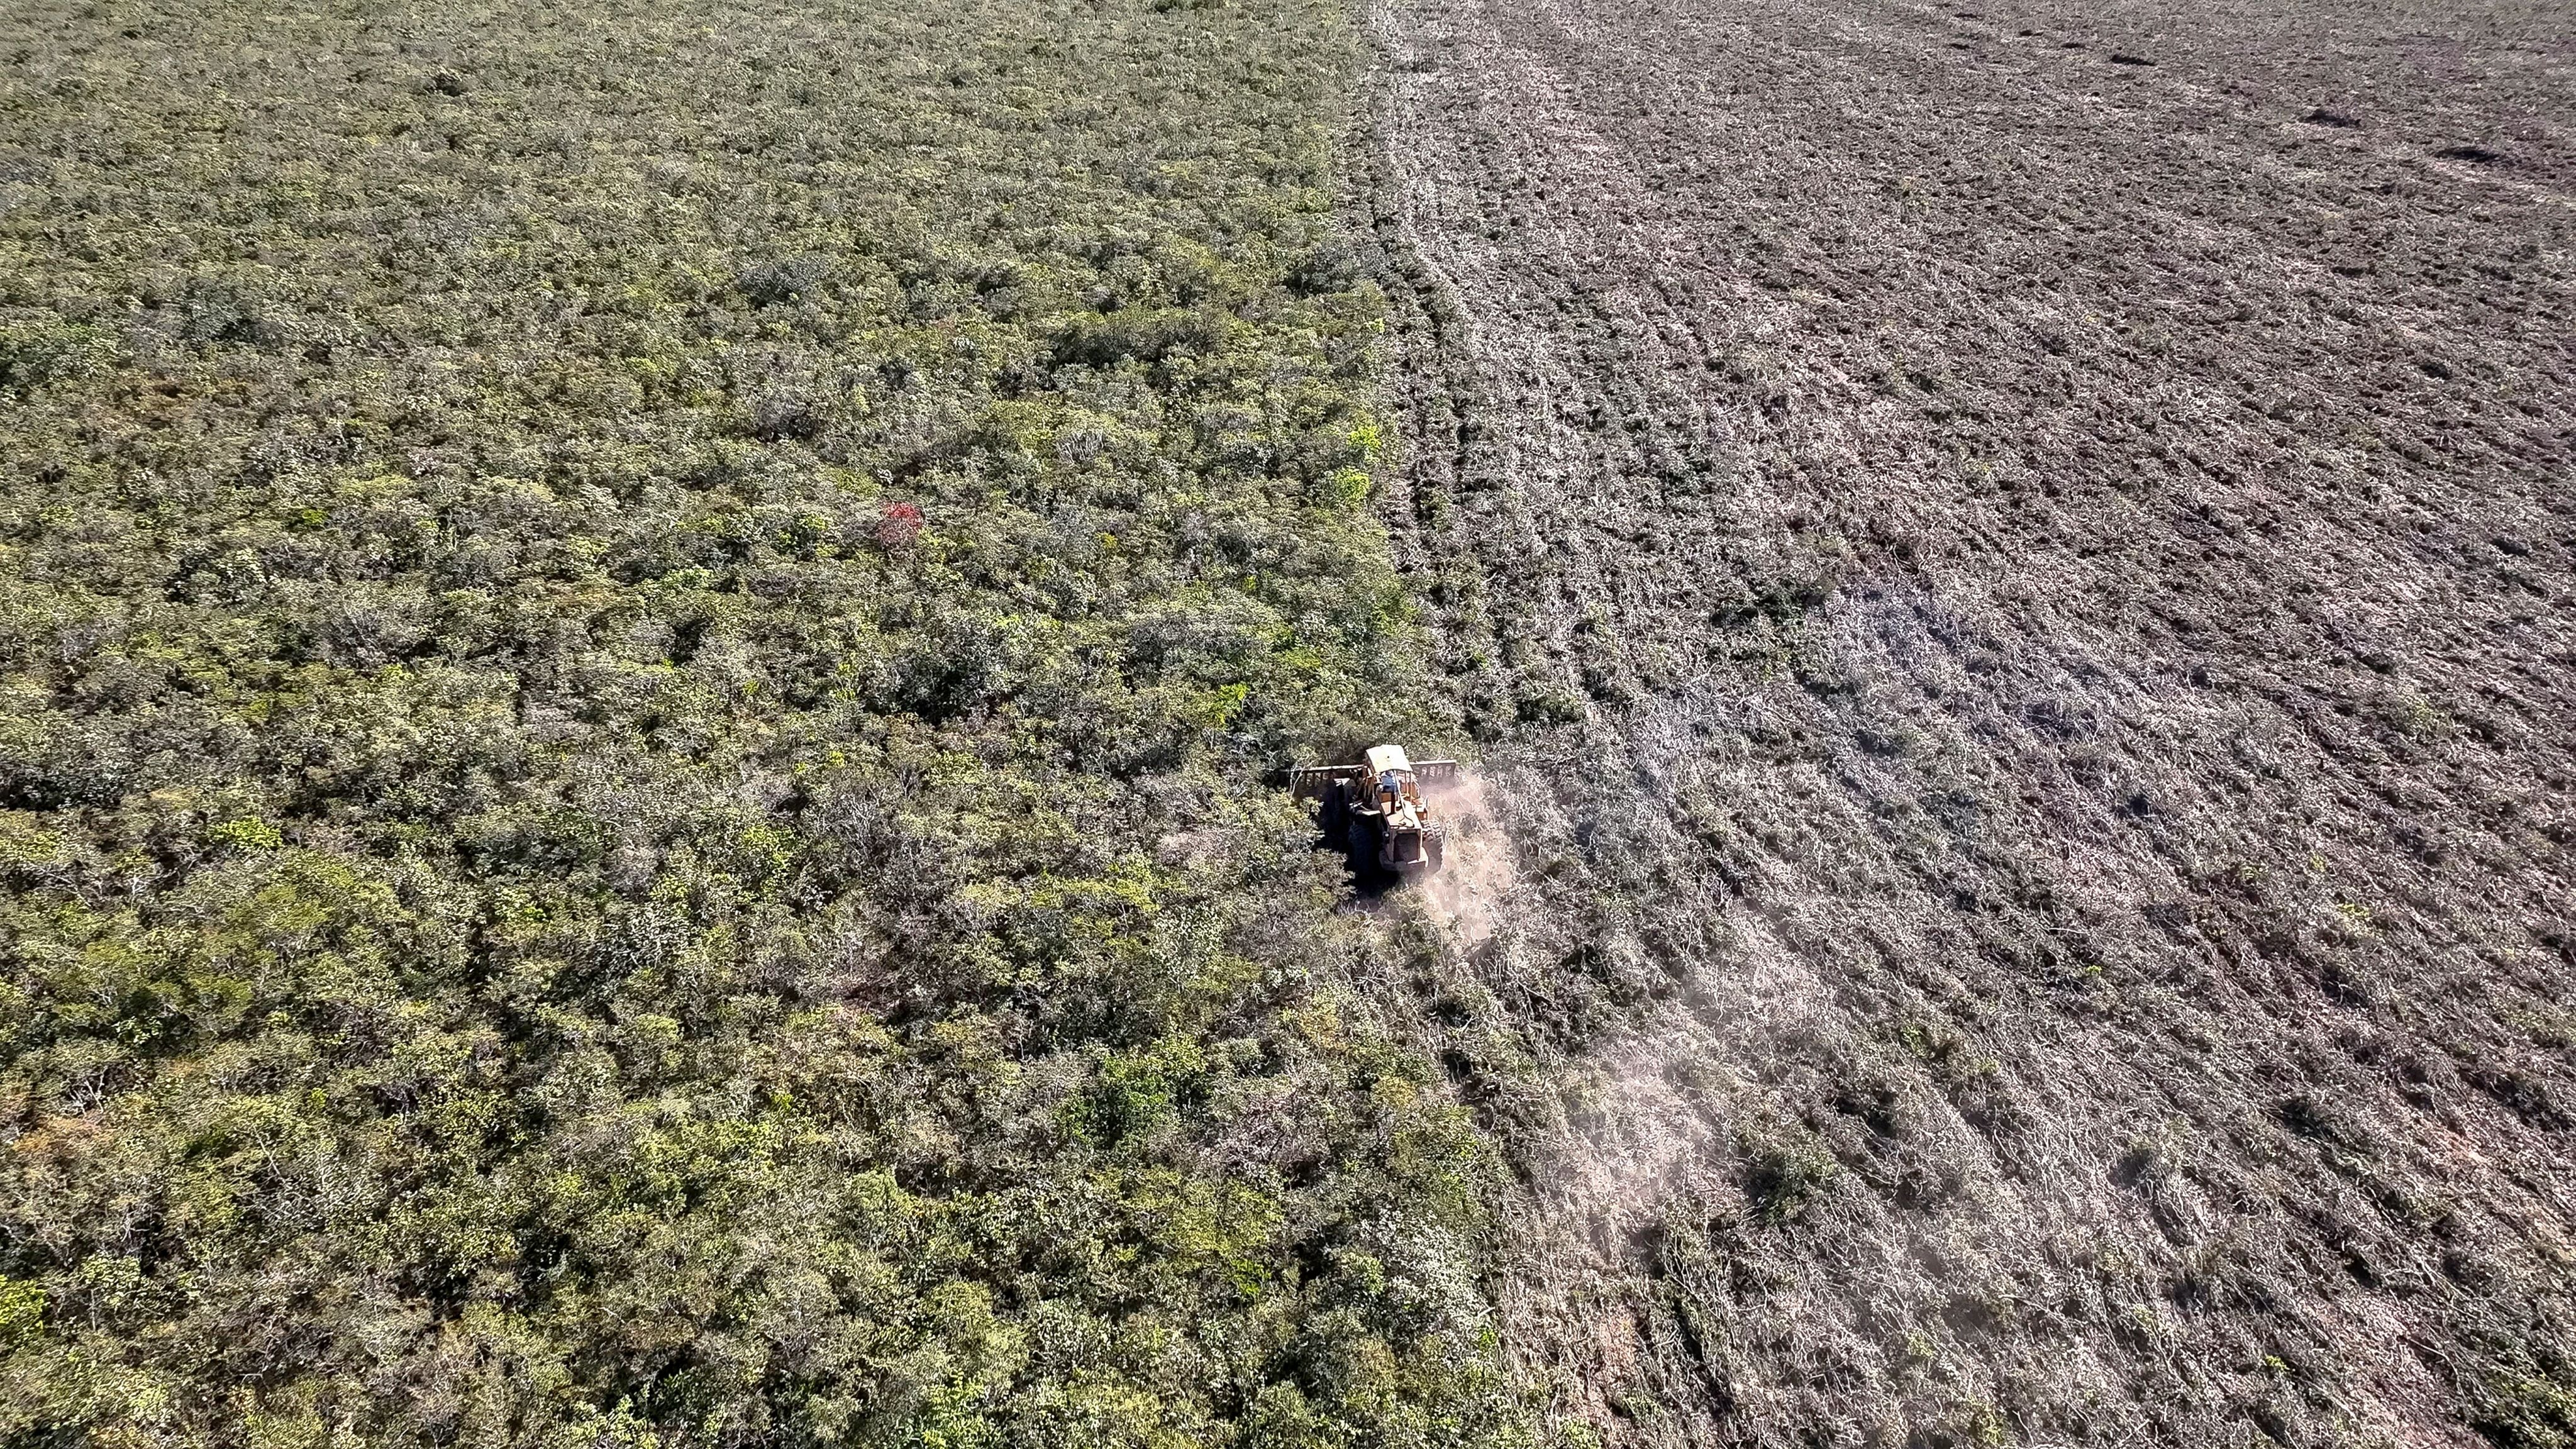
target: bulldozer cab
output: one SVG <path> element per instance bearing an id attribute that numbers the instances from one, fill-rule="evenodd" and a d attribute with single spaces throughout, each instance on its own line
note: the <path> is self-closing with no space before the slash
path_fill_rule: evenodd
<path id="1" fill-rule="evenodd" d="M 1418 803 L 1419 795 L 1416 772 L 1401 747 L 1389 745 L 1370 749 L 1365 756 L 1368 773 L 1373 777 L 1377 805 L 1381 810 L 1392 813 L 1408 803 Z"/>

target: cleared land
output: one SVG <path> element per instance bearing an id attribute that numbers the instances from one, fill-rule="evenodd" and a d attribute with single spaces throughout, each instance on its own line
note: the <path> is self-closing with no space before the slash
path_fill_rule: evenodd
<path id="1" fill-rule="evenodd" d="M 1632 1443 L 2576 1443 L 2576 602 L 2570 599 L 2576 415 L 2576 78 L 2567 11 L 2546 7 L 1390 2 L 1382 7 L 1372 244 L 1394 285 L 1411 463 L 1390 507 L 1466 726 L 1486 742 L 1522 885 L 1501 931 L 1453 982 L 1446 1060 L 1525 1170 L 1521 1267 L 1499 1290 L 1521 1350 L 1560 1374 L 1560 1414 Z"/>

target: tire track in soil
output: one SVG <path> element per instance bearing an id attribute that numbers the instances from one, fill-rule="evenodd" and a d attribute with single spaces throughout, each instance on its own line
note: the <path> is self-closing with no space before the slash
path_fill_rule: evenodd
<path id="1" fill-rule="evenodd" d="M 2540 9 L 1982 6 L 1382 1 L 1366 247 L 1390 284 L 1409 464 L 1382 496 L 1465 725 L 1482 741 L 1521 884 L 1500 931 L 1444 982 L 1444 1059 L 1523 1171 L 1502 1301 L 1518 1352 L 1555 1382 L 1557 1413 L 1619 1443 L 2508 1442 L 2576 1381 L 2572 876 L 2576 605 L 2570 598 L 2571 346 L 2567 20 Z"/>

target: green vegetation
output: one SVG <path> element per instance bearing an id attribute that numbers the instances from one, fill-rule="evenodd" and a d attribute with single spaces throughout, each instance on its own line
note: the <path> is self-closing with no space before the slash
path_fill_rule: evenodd
<path id="1" fill-rule="evenodd" d="M 0 1064 L 0 1444 L 1486 1444 L 1518 1432 L 1480 1286 L 1495 1157 L 1376 999 L 1380 946 L 1337 908 L 1346 888 L 1267 777 L 1289 754 L 1410 726 L 1380 684 L 1413 670 L 1410 622 L 1367 500 L 1377 295 L 1337 259 L 1329 175 L 1355 43 L 1330 0 L 502 5 L 29 0 L 0 14 L 0 782 Z"/>

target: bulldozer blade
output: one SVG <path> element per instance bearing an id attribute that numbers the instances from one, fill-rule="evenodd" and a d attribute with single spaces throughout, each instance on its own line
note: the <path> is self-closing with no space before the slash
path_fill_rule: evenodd
<path id="1" fill-rule="evenodd" d="M 1332 781 L 1358 778 L 1365 773 L 1359 766 L 1338 766 L 1293 767 L 1290 772 L 1292 799 L 1300 801 L 1321 796 Z"/>
<path id="2" fill-rule="evenodd" d="M 1433 759 L 1413 762 L 1416 776 L 1419 782 L 1426 785 L 1455 781 L 1460 769 L 1460 763 L 1453 759 Z"/>

